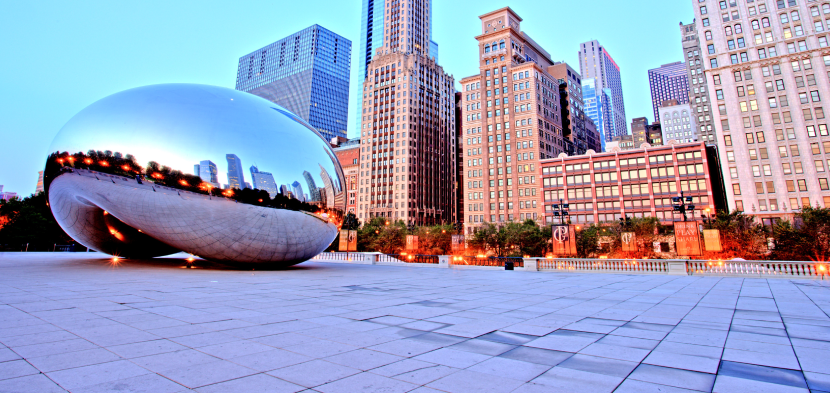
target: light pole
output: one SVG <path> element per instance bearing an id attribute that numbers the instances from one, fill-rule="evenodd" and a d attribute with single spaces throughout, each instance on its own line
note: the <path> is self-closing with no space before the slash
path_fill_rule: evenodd
<path id="1" fill-rule="evenodd" d="M 711 223 L 712 214 L 710 214 L 711 209 L 707 207 L 704 211 L 705 211 L 705 214 L 701 216 L 706 220 L 706 224 L 708 225 L 712 224 Z"/>
<path id="2" fill-rule="evenodd" d="M 560 203 L 552 205 L 554 217 L 559 217 L 560 221 L 560 225 L 564 225 L 565 217 L 569 217 L 569 204 L 563 203 L 565 201 L 562 199 L 560 199 Z"/>
<path id="3" fill-rule="evenodd" d="M 687 212 L 694 214 L 695 206 L 690 204 L 694 197 L 684 197 L 682 190 L 679 197 L 672 197 L 673 207 L 673 211 L 683 215 L 683 222 L 687 221 Z"/>

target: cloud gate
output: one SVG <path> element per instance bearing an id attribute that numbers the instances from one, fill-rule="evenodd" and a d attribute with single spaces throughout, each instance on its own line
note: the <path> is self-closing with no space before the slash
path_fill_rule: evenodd
<path id="1" fill-rule="evenodd" d="M 181 251 L 222 263 L 286 266 L 305 261 L 325 250 L 336 237 L 345 204 L 343 172 L 329 144 L 310 125 L 278 105 L 250 94 L 220 87 L 186 84 L 165 84 L 137 88 L 117 93 L 95 102 L 74 116 L 59 132 L 51 146 L 44 173 L 44 180 L 50 206 L 60 226 L 78 242 L 92 249 L 117 256 L 143 258 L 167 255 Z"/>

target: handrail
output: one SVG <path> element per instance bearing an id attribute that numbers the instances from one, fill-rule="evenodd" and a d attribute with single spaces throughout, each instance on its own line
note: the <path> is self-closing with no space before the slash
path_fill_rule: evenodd
<path id="1" fill-rule="evenodd" d="M 647 260 L 625 259 L 573 259 L 551 258 L 537 259 L 537 266 L 540 271 L 545 270 L 587 271 L 606 272 L 656 273 L 667 274 L 669 260 Z"/>
<path id="2" fill-rule="evenodd" d="M 638 259 L 545 258 L 529 258 L 482 256 L 448 256 L 412 254 L 391 254 L 348 252 L 328 252 L 312 257 L 316 261 L 341 261 L 359 263 L 385 263 L 400 264 L 409 263 L 426 264 L 446 267 L 451 266 L 504 267 L 507 262 L 512 262 L 515 267 L 524 268 L 534 271 L 589 273 L 656 274 L 664 274 L 698 276 L 738 276 L 742 277 L 824 279 L 830 278 L 830 263 L 805 261 L 721 260 Z"/>

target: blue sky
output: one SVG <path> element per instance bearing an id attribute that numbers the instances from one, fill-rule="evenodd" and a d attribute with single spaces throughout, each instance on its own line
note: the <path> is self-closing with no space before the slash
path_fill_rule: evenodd
<path id="1" fill-rule="evenodd" d="M 355 42 L 359 39 L 361 0 L 273 1 L 260 0 L 238 1 L 85 0 L 81 1 L 5 1 L 0 16 L 0 110 L 0 182 L 7 190 L 25 195 L 31 194 L 53 137 L 68 119 L 92 102 L 116 92 L 143 85 L 176 82 L 209 84 L 234 88 L 238 57 L 316 23 Z M 433 34 L 440 47 L 440 64 L 458 79 L 477 73 L 477 49 L 474 37 L 480 33 L 479 15 L 508 5 L 523 18 L 522 27 L 558 61 L 567 61 L 578 70 L 577 53 L 579 43 L 598 38 L 620 65 L 628 119 L 643 116 L 653 119 L 646 70 L 682 59 L 678 23 L 693 20 L 692 0 L 650 0 L 631 3 L 607 0 L 561 1 L 520 0 L 500 1 L 488 0 L 468 1 L 434 0 Z M 353 50 L 351 86 L 356 88 L 357 50 Z M 349 115 L 354 113 L 351 101 Z"/>

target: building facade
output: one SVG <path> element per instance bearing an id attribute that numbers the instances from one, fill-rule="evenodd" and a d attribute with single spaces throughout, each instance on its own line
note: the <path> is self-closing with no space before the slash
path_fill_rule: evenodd
<path id="1" fill-rule="evenodd" d="M 580 74 L 585 78 L 595 78 L 597 88 L 610 90 L 610 99 L 602 106 L 604 122 L 603 129 L 607 142 L 618 136 L 628 134 L 627 129 L 625 109 L 621 79 L 620 69 L 606 49 L 598 41 L 594 40 L 581 44 L 578 56 L 580 64 Z M 595 124 L 600 120 L 592 118 Z"/>
<path id="2" fill-rule="evenodd" d="M 653 110 L 655 121 L 661 121 L 660 114 L 658 109 L 664 101 L 671 100 L 675 100 L 679 103 L 684 104 L 689 102 L 689 81 L 687 67 L 685 63 L 681 62 L 673 62 L 675 63 L 665 64 L 658 68 L 648 70 L 648 74 Z"/>
<path id="3" fill-rule="evenodd" d="M 480 16 L 482 34 L 476 37 L 479 47 L 478 56 L 479 74 L 462 79 L 462 126 L 464 142 L 463 161 L 466 188 L 464 197 L 465 232 L 469 234 L 484 223 L 502 223 L 512 221 L 541 220 L 543 210 L 537 194 L 539 186 L 539 160 L 565 153 L 559 93 L 559 81 L 548 72 L 554 64 L 549 54 L 520 29 L 521 19 L 509 6 Z"/>
<path id="4" fill-rule="evenodd" d="M 690 103 L 681 104 L 674 100 L 666 100 L 658 108 L 662 120 L 660 124 L 662 128 L 662 133 L 665 141 L 672 140 L 682 143 L 687 143 L 699 141 L 699 131 L 696 124 L 696 120 Z"/>
<path id="5" fill-rule="evenodd" d="M 342 37 L 318 25 L 314 25 L 240 58 L 237 72 L 236 89 L 260 96 L 285 108 L 309 123 L 327 140 L 339 136 L 346 137 L 348 114 L 348 104 L 351 50 L 351 41 Z"/>
<path id="6" fill-rule="evenodd" d="M 278 188 L 272 173 L 260 171 L 256 166 L 251 166 L 250 170 L 252 178 L 253 188 L 255 189 L 264 190 L 268 192 L 270 197 L 274 198 L 279 192 Z"/>
<path id="7" fill-rule="evenodd" d="M 634 118 L 631 125 L 633 148 L 639 148 L 646 143 L 650 146 L 658 146 L 664 144 L 664 139 L 660 122 L 649 123 L 647 118 L 643 117 L 638 118 Z M 614 141 L 622 141 L 626 138 L 617 137 Z"/>
<path id="8" fill-rule="evenodd" d="M 249 188 L 246 183 L 244 177 L 244 172 L 243 167 L 241 161 L 237 155 L 233 154 L 226 154 L 226 158 L 228 166 L 228 171 L 227 175 L 229 188 L 233 188 L 242 189 Z"/>
<path id="9" fill-rule="evenodd" d="M 38 179 L 36 185 L 35 194 L 37 194 L 43 191 L 44 191 L 44 186 L 43 171 L 39 171 L 38 174 Z"/>
<path id="10" fill-rule="evenodd" d="M 360 162 L 360 144 L 348 144 L 333 149 L 342 167 L 344 175 L 346 191 L 345 199 L 346 205 L 346 213 L 352 213 L 357 215 L 357 198 Z"/>
<path id="11" fill-rule="evenodd" d="M 596 152 L 606 151 L 606 142 L 608 141 L 605 136 L 604 113 L 603 107 L 605 100 L 605 92 L 602 88 L 597 89 L 597 82 L 596 78 L 582 78 L 582 85 L 583 101 L 586 115 L 592 122 L 599 137 L 601 149 Z"/>
<path id="12" fill-rule="evenodd" d="M 585 113 L 585 105 L 583 101 L 582 78 L 574 69 L 564 62 L 559 62 L 549 67 L 548 71 L 552 77 L 557 78 L 559 82 L 560 104 L 563 134 L 565 146 L 565 152 L 569 155 L 585 154 L 589 150 L 602 152 L 602 146 L 600 142 L 600 137 L 592 120 Z"/>
<path id="13" fill-rule="evenodd" d="M 195 174 L 201 178 L 205 182 L 209 184 L 214 187 L 221 187 L 218 178 L 218 169 L 215 163 L 209 160 L 203 160 L 198 164 L 194 165 Z"/>
<path id="14" fill-rule="evenodd" d="M 710 99 L 709 91 L 703 71 L 704 67 L 703 63 L 704 59 L 700 44 L 700 40 L 695 22 L 689 24 L 685 24 L 680 23 L 680 28 L 682 40 L 682 46 L 685 56 L 690 89 L 689 92 L 689 102 L 698 130 L 699 140 L 709 143 L 715 143 L 715 128 L 712 115 L 712 103 Z"/>
<path id="15" fill-rule="evenodd" d="M 428 225 L 452 222 L 454 206 L 453 191 L 455 184 L 455 105 L 453 77 L 445 72 L 430 53 L 431 45 L 431 1 L 425 0 L 402 3 L 396 0 L 388 0 L 383 4 L 388 18 L 384 29 L 383 45 L 375 51 L 363 81 L 361 98 L 360 159 L 357 218 L 365 221 L 377 216 L 403 220 L 409 224 Z"/>
<path id="16" fill-rule="evenodd" d="M 816 2 L 781 1 L 772 2 L 741 2 L 719 5 L 694 1 L 697 30 L 702 33 L 701 46 L 706 45 L 704 68 L 707 85 L 718 111 L 713 111 L 716 134 L 729 208 L 755 215 L 767 223 L 790 215 L 806 206 L 830 206 L 830 161 L 830 139 L 824 105 L 830 97 L 830 57 L 826 19 L 830 18 L 830 6 Z"/>
<path id="17" fill-rule="evenodd" d="M 366 80 L 368 66 L 377 50 L 384 46 L 385 32 L 385 26 L 392 26 L 391 20 L 386 22 L 389 16 L 386 12 L 386 0 L 363 0 L 361 11 L 361 26 L 359 48 L 358 81 Z M 418 24 L 428 31 L 428 38 L 429 54 L 438 63 L 438 44 L 432 40 L 432 27 L 431 12 L 427 13 L 413 7 L 413 14 L 405 15 L 409 23 Z M 355 90 L 356 106 L 353 119 L 355 131 L 362 127 L 362 106 L 363 96 L 362 85 L 358 84 Z M 416 44 L 422 47 L 425 42 L 416 36 Z M 433 1 L 429 0 L 424 8 L 431 10 Z M 394 20 L 398 21 L 405 16 L 398 14 Z M 397 31 L 396 39 L 400 38 L 400 30 Z M 413 37 L 407 37 L 410 41 Z"/>
<path id="18" fill-rule="evenodd" d="M 680 144 L 673 143 L 669 145 L 621 151 L 615 147 L 611 152 L 542 160 L 541 165 L 545 222 L 549 224 L 560 222 L 553 215 L 553 204 L 568 203 L 570 218 L 573 223 L 611 223 L 625 217 L 657 217 L 661 222 L 682 221 L 683 217 L 673 212 L 672 197 L 679 196 L 682 190 L 684 197 L 692 197 L 692 204 L 696 206 L 696 213 L 688 213 L 688 219 L 700 218 L 700 214 L 714 214 L 724 206 L 719 186 L 712 174 L 717 172 L 717 160 L 714 156 L 714 148 L 708 150 L 704 143 Z"/>

